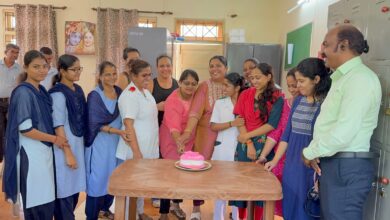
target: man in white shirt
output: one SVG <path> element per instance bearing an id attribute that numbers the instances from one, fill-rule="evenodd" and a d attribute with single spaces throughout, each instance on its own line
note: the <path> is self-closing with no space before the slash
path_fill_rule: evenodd
<path id="1" fill-rule="evenodd" d="M 9 98 L 13 89 L 17 86 L 17 79 L 18 75 L 22 72 L 22 68 L 16 61 L 19 55 L 19 47 L 14 44 L 7 44 L 6 46 L 4 59 L 0 59 L 0 163 L 3 159 L 4 147 L 5 138 L 4 140 L 5 133 L 5 129 L 7 125 L 7 115 L 9 102 Z"/>
<path id="2" fill-rule="evenodd" d="M 52 66 L 52 62 L 54 57 L 53 50 L 48 47 L 42 47 L 40 50 L 40 51 L 44 56 L 45 57 L 47 62 L 50 66 L 47 77 L 46 76 L 45 80 L 41 81 L 41 85 L 45 87 L 47 91 L 48 90 L 52 87 L 53 76 L 54 77 L 57 73 L 58 75 L 58 70 L 54 67 Z"/>

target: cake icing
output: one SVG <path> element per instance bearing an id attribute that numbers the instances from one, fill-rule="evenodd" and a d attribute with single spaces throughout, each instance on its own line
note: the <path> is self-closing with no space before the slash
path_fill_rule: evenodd
<path id="1" fill-rule="evenodd" d="M 180 157 L 180 166 L 187 168 L 194 169 L 200 169 L 204 167 L 205 166 L 204 159 L 204 158 L 200 153 L 191 151 L 185 151 Z"/>

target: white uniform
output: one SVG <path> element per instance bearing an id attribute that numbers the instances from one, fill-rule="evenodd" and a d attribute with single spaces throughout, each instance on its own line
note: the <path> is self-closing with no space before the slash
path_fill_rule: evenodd
<path id="1" fill-rule="evenodd" d="M 155 100 L 154 98 L 148 90 L 144 89 L 142 94 L 132 81 L 121 94 L 118 100 L 118 105 L 122 119 L 133 119 L 134 123 L 133 125 L 135 130 L 139 148 L 142 154 L 144 159 L 154 159 L 159 158 L 159 137 L 158 116 L 158 112 Z M 122 160 L 133 159 L 133 153 L 130 147 L 126 144 L 122 138 L 120 138 L 117 149 L 116 157 Z M 137 210 L 138 214 L 144 214 L 144 202 L 143 198 L 137 198 Z M 125 130 L 125 124 L 122 125 L 122 130 Z"/>
<path id="2" fill-rule="evenodd" d="M 122 119 L 134 119 L 134 127 L 139 147 L 144 159 L 154 159 L 159 157 L 159 145 L 158 136 L 159 132 L 157 115 L 158 113 L 155 100 L 148 90 L 144 89 L 144 93 L 141 93 L 132 82 L 131 82 L 124 91 L 123 91 L 118 100 L 118 105 Z M 120 139 L 118 145 L 116 157 L 122 160 L 131 159 L 133 158 L 133 153 L 130 147 L 125 143 L 123 139 Z M 129 88 L 135 88 L 135 91 L 130 91 Z M 122 130 L 126 130 L 124 124 L 122 126 Z"/>
<path id="3" fill-rule="evenodd" d="M 232 127 L 219 132 L 216 141 L 218 145 L 214 146 L 214 151 L 211 160 L 234 161 L 234 157 L 237 144 L 237 137 L 240 133 L 236 127 Z M 210 121 L 210 123 L 225 123 L 231 121 L 235 119 L 233 112 L 234 107 L 230 97 L 225 97 L 216 101 L 214 107 Z"/>
<path id="4" fill-rule="evenodd" d="M 214 151 L 211 160 L 234 161 L 234 157 L 236 149 L 237 143 L 237 137 L 239 134 L 237 127 L 232 127 L 218 132 L 218 134 L 214 148 Z M 224 123 L 232 121 L 236 118 L 233 113 L 234 107 L 230 97 L 225 97 L 216 101 L 214 107 L 210 121 L 210 123 Z M 216 200 L 214 206 L 214 220 L 223 220 L 226 209 L 226 201 L 222 200 Z M 233 206 L 232 209 L 232 213 L 233 219 L 237 219 L 238 211 L 237 207 Z"/>

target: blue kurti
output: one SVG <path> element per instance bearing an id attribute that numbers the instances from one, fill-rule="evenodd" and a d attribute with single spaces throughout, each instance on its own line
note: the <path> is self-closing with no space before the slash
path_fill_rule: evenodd
<path id="1" fill-rule="evenodd" d="M 314 172 L 313 169 L 305 166 L 301 158 L 303 148 L 307 147 L 312 139 L 314 124 L 320 110 L 320 102 L 308 103 L 306 97 L 300 96 L 294 101 L 288 123 L 281 140 L 287 142 L 288 144 L 282 182 L 283 198 L 283 214 L 285 220 L 306 220 L 313 219 L 305 213 L 304 206 L 308 190 L 314 185 L 313 176 Z"/>
<path id="2" fill-rule="evenodd" d="M 87 147 L 85 151 L 85 155 L 87 176 L 87 192 L 88 196 L 97 197 L 103 196 L 107 194 L 108 181 L 110 176 L 112 172 L 116 167 L 117 161 L 116 156 L 116 150 L 119 140 L 119 136 L 115 134 L 109 134 L 105 132 L 98 132 L 91 146 Z M 92 92 L 98 93 L 106 109 L 110 114 L 114 114 L 115 110 L 117 106 L 117 99 L 113 100 L 106 97 L 101 89 L 98 87 Z M 108 126 L 115 128 L 120 129 L 122 124 L 120 115 L 117 116 Z M 92 105 L 92 106 L 101 103 L 93 103 L 89 97 L 88 100 L 88 106 Z"/>
<path id="3" fill-rule="evenodd" d="M 57 198 L 65 198 L 80 192 L 85 191 L 86 187 L 86 174 L 85 170 L 84 149 L 84 142 L 83 137 L 79 137 L 74 135 L 71 130 L 70 126 L 69 121 L 68 109 L 67 109 L 65 96 L 60 92 L 55 92 L 51 94 L 53 101 L 53 119 L 54 127 L 64 126 L 66 137 L 73 153 L 77 161 L 78 169 L 72 169 L 67 166 L 65 156 L 63 150 L 56 146 L 54 148 L 55 161 L 56 173 Z"/>

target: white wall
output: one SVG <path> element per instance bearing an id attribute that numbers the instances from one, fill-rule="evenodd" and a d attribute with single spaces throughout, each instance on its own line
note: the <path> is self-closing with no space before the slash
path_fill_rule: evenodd
<path id="1" fill-rule="evenodd" d="M 287 33 L 296 29 L 308 23 L 312 22 L 312 32 L 311 43 L 310 56 L 317 57 L 319 51 L 324 37 L 327 31 L 327 24 L 328 6 L 338 1 L 339 0 L 310 0 L 310 2 L 295 10 L 289 14 L 286 12 L 295 5 L 297 1 L 295 0 L 278 0 L 278 4 L 277 8 L 279 9 L 280 18 L 281 30 L 279 41 L 285 47 Z M 287 72 L 284 70 L 282 78 L 282 88 L 287 92 L 287 87 L 285 79 Z M 283 67 L 284 65 L 284 57 L 283 59 Z"/>
<path id="2" fill-rule="evenodd" d="M 170 31 L 174 31 L 174 24 L 175 18 L 219 19 L 225 21 L 225 33 L 234 28 L 244 28 L 246 31 L 246 38 L 248 42 L 263 43 L 279 43 L 280 35 L 280 26 L 278 22 L 277 10 L 275 0 L 198 0 L 194 1 L 182 0 L 101 0 L 69 0 L 65 1 L 61 0 L 1 0 L 1 4 L 51 4 L 55 6 L 67 6 L 66 10 L 57 10 L 57 27 L 59 54 L 64 53 L 64 46 L 65 42 L 64 31 L 65 21 L 76 21 L 78 20 L 96 23 L 97 20 L 95 11 L 90 9 L 94 7 L 104 7 L 134 9 L 156 11 L 170 11 L 174 13 L 173 15 L 157 15 L 157 25 L 160 27 L 167 27 Z M 96 62 L 96 56 L 80 56 L 79 57 L 84 70 L 80 82 L 85 91 L 88 92 L 94 87 L 94 77 Z M 2 29 L 0 32 L 0 50 L 4 52 L 4 42 Z M 237 14 L 237 18 L 230 18 L 230 14 Z M 0 23 L 3 24 L 2 15 Z"/>

